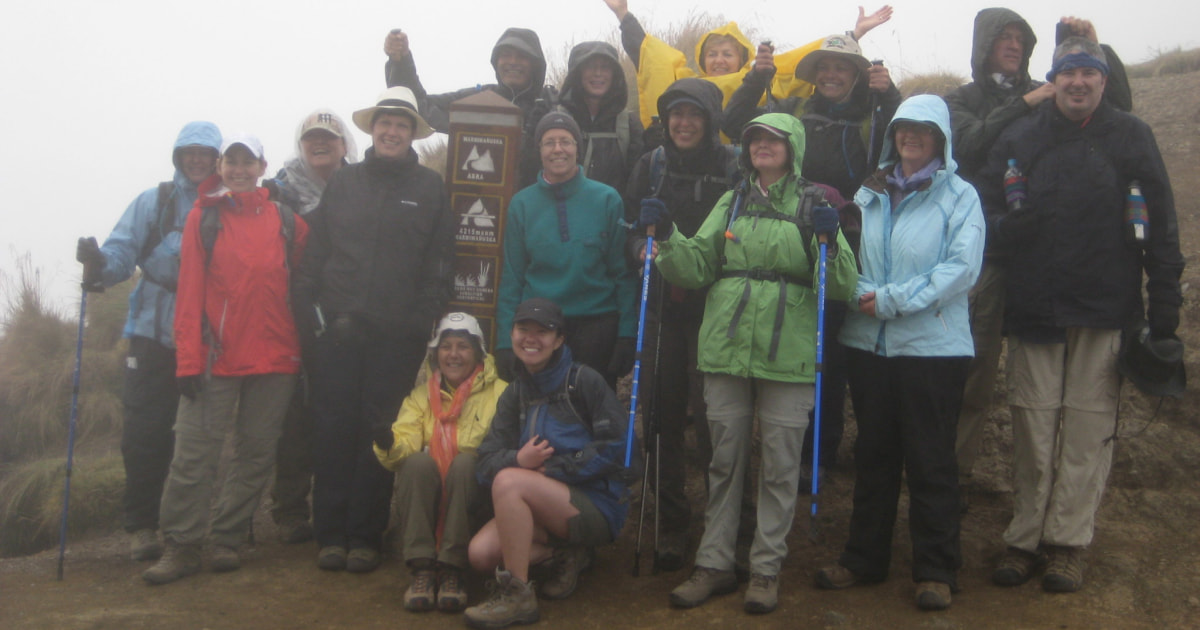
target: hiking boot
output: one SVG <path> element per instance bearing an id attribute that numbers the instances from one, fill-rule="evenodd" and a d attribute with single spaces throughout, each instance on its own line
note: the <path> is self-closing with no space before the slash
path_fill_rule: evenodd
<path id="1" fill-rule="evenodd" d="M 667 533 L 662 535 L 657 545 L 655 559 L 655 567 L 662 571 L 676 571 L 683 568 L 688 541 L 686 533 Z"/>
<path id="2" fill-rule="evenodd" d="M 317 565 L 320 569 L 330 571 L 338 571 L 345 570 L 347 566 L 347 551 L 345 547 L 334 545 L 322 547 L 319 551 L 317 558 Z"/>
<path id="3" fill-rule="evenodd" d="M 466 609 L 464 614 L 467 625 L 474 628 L 503 628 L 513 624 L 529 624 L 537 622 L 540 616 L 533 582 L 523 582 L 513 577 L 509 571 L 496 569 L 496 583 L 488 585 L 492 590 L 490 597 L 481 604 Z"/>
<path id="4" fill-rule="evenodd" d="M 437 572 L 432 569 L 414 569 L 412 573 L 412 580 L 403 597 L 404 609 L 413 612 L 426 612 L 434 609 L 436 604 L 436 590 Z"/>
<path id="5" fill-rule="evenodd" d="M 132 533 L 130 544 L 130 555 L 132 560 L 137 561 L 147 561 L 159 559 L 163 553 L 163 547 L 158 538 L 157 532 L 152 529 L 140 529 Z"/>
<path id="6" fill-rule="evenodd" d="M 543 598 L 553 600 L 564 599 L 572 594 L 577 587 L 579 574 L 590 568 L 592 559 L 590 549 L 580 546 L 555 549 L 553 561 L 550 567 L 551 573 L 540 585 L 537 594 Z"/>
<path id="7" fill-rule="evenodd" d="M 143 580 L 152 585 L 158 585 L 167 584 L 197 573 L 201 570 L 201 558 L 199 545 L 184 545 L 168 541 L 161 559 L 142 574 Z"/>
<path id="8" fill-rule="evenodd" d="M 764 614 L 772 612 L 776 609 L 778 602 L 778 575 L 764 575 L 752 572 L 744 598 L 744 610 L 749 613 Z"/>
<path id="9" fill-rule="evenodd" d="M 1069 593 L 1078 591 L 1083 586 L 1083 573 L 1086 567 L 1083 557 L 1083 549 L 1079 547 L 1059 546 L 1048 547 L 1048 563 L 1042 579 L 1042 589 L 1048 592 Z"/>
<path id="10" fill-rule="evenodd" d="M 442 565 L 437 571 L 437 609 L 443 612 L 458 612 L 465 608 L 468 598 L 467 593 L 462 583 L 463 579 L 462 571 L 456 568 Z"/>
<path id="11" fill-rule="evenodd" d="M 933 611 L 949 609 L 951 602 L 951 589 L 947 583 L 932 581 L 923 581 L 916 584 L 916 604 L 922 610 Z"/>
<path id="12" fill-rule="evenodd" d="M 1005 555 L 993 573 L 992 578 L 993 583 L 999 586 L 1018 586 L 1027 582 L 1040 564 L 1040 555 L 1010 546 L 1006 551 Z"/>
<path id="13" fill-rule="evenodd" d="M 700 566 L 696 566 L 689 578 L 670 593 L 669 598 L 672 605 L 682 608 L 690 608 L 700 605 L 712 596 L 727 594 L 736 591 L 738 582 L 734 571 L 728 570 L 719 570 Z"/>
<path id="14" fill-rule="evenodd" d="M 314 537 L 314 532 L 311 524 L 306 519 L 294 518 L 289 518 L 283 520 L 277 524 L 277 528 L 280 542 L 287 544 L 299 544 L 311 541 Z"/>
<path id="15" fill-rule="evenodd" d="M 816 584 L 819 588 L 831 590 L 838 590 L 848 588 L 858 583 L 857 576 L 849 569 L 839 564 L 821 568 L 815 576 L 815 580 Z"/>
<path id="16" fill-rule="evenodd" d="M 228 572 L 240 569 L 240 558 L 236 549 L 222 545 L 213 545 L 209 553 L 209 568 L 214 572 Z"/>
<path id="17" fill-rule="evenodd" d="M 373 548 L 363 547 L 350 550 L 345 563 L 345 570 L 352 573 L 367 573 L 372 572 L 378 568 L 381 561 L 379 552 Z"/>

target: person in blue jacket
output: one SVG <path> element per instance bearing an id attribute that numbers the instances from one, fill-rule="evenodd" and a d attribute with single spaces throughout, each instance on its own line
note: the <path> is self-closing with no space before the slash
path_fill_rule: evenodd
<path id="1" fill-rule="evenodd" d="M 537 595 L 552 599 L 564 599 L 575 590 L 578 574 L 590 565 L 592 547 L 610 543 L 618 537 L 628 512 L 628 470 L 624 463 L 627 440 L 627 413 L 601 375 L 591 367 L 575 361 L 563 332 L 568 323 L 558 305 L 546 298 L 533 298 L 519 304 L 512 319 L 511 340 L 518 361 L 511 384 L 499 398 L 489 432 L 478 448 L 477 476 L 483 486 L 490 487 L 496 517 L 485 525 L 469 544 L 468 555 L 474 569 L 485 572 L 495 570 L 498 586 L 490 599 L 465 611 L 466 622 L 473 627 L 492 628 L 538 621 Z M 531 565 L 545 564 L 552 572 L 537 594 L 530 578 Z"/>
<path id="2" fill-rule="evenodd" d="M 856 477 L 849 537 L 838 563 L 820 570 L 815 578 L 819 587 L 835 589 L 884 580 L 888 574 L 901 480 L 906 478 L 910 495 L 909 522 L 917 606 L 928 611 L 949 608 L 961 559 L 959 539 L 959 499 L 955 453 L 956 424 L 973 347 L 968 314 L 968 292 L 979 275 L 986 229 L 976 189 L 955 174 L 949 111 L 940 96 L 919 95 L 902 102 L 886 131 L 879 171 L 865 181 L 854 198 L 862 210 L 861 272 L 840 339 L 847 348 L 850 386 L 859 431 L 854 450 Z"/>
<path id="3" fill-rule="evenodd" d="M 129 311 L 123 334 L 129 341 L 122 400 L 124 416 L 121 446 L 126 476 L 123 504 L 123 525 L 131 535 L 131 557 L 138 561 L 156 560 L 163 550 L 158 537 L 160 499 L 174 449 L 173 428 L 179 396 L 175 381 L 175 346 L 173 336 L 175 292 L 179 268 L 182 227 L 196 199 L 198 185 L 214 173 L 222 136 L 214 123 L 198 121 L 186 124 L 177 136 L 172 149 L 173 179 L 143 192 L 131 203 L 101 247 L 92 236 L 78 239 L 76 258 L 84 265 L 83 284 L 88 291 L 100 291 L 129 279 L 138 267 L 142 272 L 141 279 L 129 298 Z"/>

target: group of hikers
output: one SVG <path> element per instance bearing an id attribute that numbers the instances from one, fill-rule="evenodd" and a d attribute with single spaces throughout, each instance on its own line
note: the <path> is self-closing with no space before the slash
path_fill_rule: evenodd
<path id="1" fill-rule="evenodd" d="M 387 530 L 413 576 L 403 598 L 406 610 L 462 611 L 471 626 L 493 628 L 538 620 L 538 598 L 567 598 L 601 547 L 621 534 L 642 455 L 613 387 L 638 361 L 643 398 L 654 400 L 656 508 L 662 527 L 654 561 L 662 570 L 681 570 L 694 548 L 691 575 L 669 594 L 672 606 L 695 607 L 748 581 L 743 608 L 752 614 L 773 612 L 798 497 L 837 463 L 847 385 L 855 413 L 853 508 L 845 550 L 814 576 L 818 588 L 840 589 L 887 579 L 902 480 L 907 484 L 915 603 L 925 611 L 949 608 L 962 562 L 959 527 L 1006 336 L 1007 395 L 1013 422 L 1013 513 L 993 582 L 1016 587 L 1038 574 L 1047 592 L 1077 591 L 1110 466 L 1123 376 L 1154 396 L 1183 390 L 1182 345 L 1177 336 L 1182 260 L 1170 183 L 1151 130 L 1135 116 L 1123 65 L 1087 20 L 1063 17 L 1045 83 L 1029 75 L 1035 31 L 1013 10 L 984 8 L 975 19 L 971 82 L 948 95 L 901 98 L 884 64 L 864 57 L 858 41 L 893 11 L 859 12 L 853 29 L 778 55 L 768 42 L 754 47 L 732 21 L 700 38 L 692 70 L 684 54 L 644 31 L 623 0 L 604 0 L 620 21 L 621 42 L 637 69 L 638 112 L 625 111 L 629 90 L 616 48 L 601 41 L 574 46 L 561 88 L 544 85 L 547 65 L 536 32 L 510 27 L 492 49 L 496 83 L 434 96 L 424 90 L 404 31 L 385 36 L 387 90 L 351 119 L 372 140 L 360 162 L 348 123 L 330 110 L 314 110 L 296 129 L 296 156 L 271 180 L 260 140 L 198 121 L 185 125 L 173 147 L 174 178 L 135 198 L 105 243 L 79 239 L 84 289 L 97 291 L 143 271 L 130 300 L 124 405 L 125 527 L 147 583 L 164 585 L 200 571 L 236 571 L 262 492 L 272 486 L 272 514 L 284 543 L 317 542 L 320 569 L 366 573 L 380 566 Z M 412 142 L 449 129 L 449 104 L 484 89 L 521 108 L 520 191 L 508 202 L 494 348 L 473 316 L 446 310 L 452 298 L 455 217 L 441 176 L 420 164 Z M 704 527 L 696 542 L 685 485 L 687 462 L 699 460 L 705 477 Z M 464 578 L 472 570 L 496 575 L 492 595 L 470 608 Z M 223 482 L 215 486 L 221 449 L 232 433 L 233 455 Z M 757 431 L 761 464 L 757 481 L 750 472 Z M 689 454 L 683 434 L 692 426 L 698 453 Z"/>

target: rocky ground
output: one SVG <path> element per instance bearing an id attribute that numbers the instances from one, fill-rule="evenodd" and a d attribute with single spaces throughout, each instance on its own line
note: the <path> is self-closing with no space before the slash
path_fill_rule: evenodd
<path id="1" fill-rule="evenodd" d="M 1182 400 L 1168 400 L 1160 406 L 1126 387 L 1113 471 L 1100 513 L 1083 591 L 1068 596 L 1043 593 L 1036 582 L 1008 590 L 992 586 L 987 577 L 1002 548 L 999 537 L 1011 513 L 1009 470 L 1011 431 L 1007 408 L 996 406 L 962 530 L 965 565 L 952 609 L 941 613 L 920 613 L 913 604 L 905 506 L 901 505 L 891 579 L 883 584 L 837 592 L 820 592 L 811 585 L 814 569 L 835 559 L 845 539 L 850 510 L 852 421 L 843 448 L 842 466 L 832 471 L 821 495 L 816 541 L 811 540 L 807 498 L 800 503 L 781 580 L 781 604 L 775 614 L 754 618 L 742 612 L 740 595 L 724 596 L 689 612 L 669 608 L 666 595 L 687 573 L 650 574 L 649 553 L 644 554 L 642 577 L 632 576 L 635 528 L 632 522 L 616 545 L 600 551 L 598 566 L 584 576 L 579 591 L 568 601 L 543 603 L 541 627 L 613 628 L 618 627 L 730 628 L 745 627 L 902 628 L 1200 628 L 1200 486 L 1195 479 L 1200 468 L 1200 391 L 1193 385 Z M 401 563 L 392 558 L 374 575 L 329 574 L 315 569 L 313 545 L 287 546 L 276 543 L 270 519 L 261 513 L 255 524 L 259 542 L 237 573 L 204 573 L 169 586 L 148 588 L 138 576 L 146 566 L 127 560 L 125 535 L 103 531 L 69 543 L 64 581 L 55 581 L 56 551 L 0 561 L 0 628 L 110 629 L 390 628 L 401 624 L 427 628 L 461 627 L 461 616 L 433 613 L 417 616 L 404 611 L 399 600 L 408 579 Z M 1200 269 L 1200 203 L 1193 191 L 1200 187 L 1200 73 L 1133 81 L 1136 113 L 1153 126 L 1173 180 L 1183 247 L 1189 266 L 1184 275 L 1185 304 L 1181 334 L 1188 346 L 1187 363 L 1195 384 L 1200 378 L 1200 304 L 1195 287 Z M 704 487 L 700 476 L 692 473 L 689 489 L 698 504 Z M 481 581 L 471 584 L 475 600 L 484 595 Z"/>

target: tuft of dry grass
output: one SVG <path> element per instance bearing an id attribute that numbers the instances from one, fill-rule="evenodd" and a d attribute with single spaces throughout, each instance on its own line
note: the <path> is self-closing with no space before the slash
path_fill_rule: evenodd
<path id="1" fill-rule="evenodd" d="M 943 71 L 910 76 L 900 81 L 897 87 L 901 93 L 903 98 L 921 94 L 929 94 L 944 96 L 968 82 L 966 78 L 955 73 Z"/>
<path id="2" fill-rule="evenodd" d="M 63 497 L 66 456 L 44 459 L 5 468 L 0 476 L 0 556 L 22 555 L 51 547 L 58 539 Z M 68 534 L 78 534 L 93 528 L 113 529 L 120 526 L 120 507 L 124 484 L 124 469 L 120 455 L 106 455 L 98 457 L 76 457 L 74 461 L 68 518 Z"/>
<path id="3" fill-rule="evenodd" d="M 1126 71 L 1129 78 L 1144 78 L 1168 75 L 1183 74 L 1200 71 L 1200 48 L 1185 51 L 1180 46 L 1174 49 L 1165 51 L 1158 51 L 1153 59 L 1139 64 L 1127 66 Z"/>

